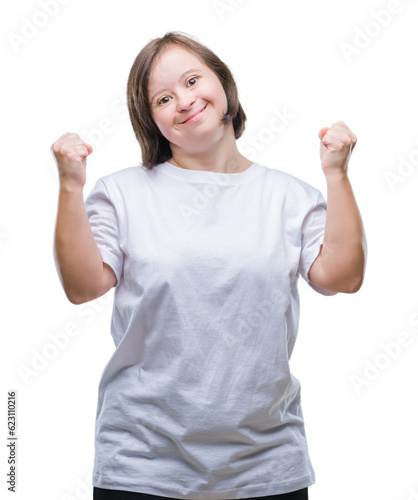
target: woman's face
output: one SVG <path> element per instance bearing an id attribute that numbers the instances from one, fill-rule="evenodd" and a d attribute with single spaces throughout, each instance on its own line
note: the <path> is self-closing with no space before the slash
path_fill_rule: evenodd
<path id="1" fill-rule="evenodd" d="M 193 53 L 181 47 L 174 46 L 167 49 L 155 60 L 151 70 L 148 86 L 148 96 L 151 108 L 151 114 L 161 133 L 170 143 L 172 151 L 184 149 L 197 152 L 209 147 L 223 135 L 225 126 L 220 122 L 227 110 L 227 99 L 222 86 L 216 74 Z M 200 113 L 192 118 L 196 113 Z"/>

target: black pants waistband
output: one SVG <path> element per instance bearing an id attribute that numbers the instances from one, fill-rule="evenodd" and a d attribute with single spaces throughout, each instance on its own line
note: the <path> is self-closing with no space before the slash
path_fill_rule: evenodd
<path id="1" fill-rule="evenodd" d="M 142 493 L 120 490 L 103 489 L 98 487 L 93 487 L 93 500 L 177 500 L 169 497 L 158 496 Z M 254 500 L 258 499 L 263 500 L 308 500 L 308 488 L 304 488 L 299 490 L 283 494 L 248 498 L 245 500 Z"/>

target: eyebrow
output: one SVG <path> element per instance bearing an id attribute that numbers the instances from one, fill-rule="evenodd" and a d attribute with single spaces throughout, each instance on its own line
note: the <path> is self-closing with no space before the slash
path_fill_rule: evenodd
<path id="1" fill-rule="evenodd" d="M 186 75 L 191 73 L 201 71 L 201 69 L 193 68 L 184 72 L 179 78 L 178 82 L 180 83 Z M 154 93 L 150 100 L 151 103 L 157 95 L 158 94 L 168 89 L 160 89 Z"/>

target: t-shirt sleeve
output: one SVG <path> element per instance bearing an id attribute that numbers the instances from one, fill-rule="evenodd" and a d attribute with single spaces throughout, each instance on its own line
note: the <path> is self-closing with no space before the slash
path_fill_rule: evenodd
<path id="1" fill-rule="evenodd" d="M 119 245 L 119 228 L 117 214 L 115 206 L 112 202 L 107 188 L 105 183 L 100 177 L 85 200 L 85 205 L 87 214 L 92 232 L 97 245 L 101 253 L 103 262 L 107 263 L 114 271 L 117 279 L 116 285 L 120 282 L 123 266 L 123 253 Z"/>
<path id="2" fill-rule="evenodd" d="M 302 243 L 301 253 L 298 271 L 311 288 L 323 295 L 336 295 L 338 292 L 326 290 L 316 285 L 309 280 L 308 275 L 309 270 L 319 253 L 324 240 L 326 216 L 327 212 L 327 203 L 319 190 L 318 195 L 315 203 L 309 210 L 304 218 L 302 226 Z"/>

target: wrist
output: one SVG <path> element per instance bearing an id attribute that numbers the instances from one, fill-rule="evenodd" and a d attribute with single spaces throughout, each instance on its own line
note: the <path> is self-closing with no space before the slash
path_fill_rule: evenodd
<path id="1" fill-rule="evenodd" d="M 83 190 L 84 186 L 68 183 L 70 182 L 60 182 L 60 187 L 59 189 L 60 193 L 65 194 L 74 194 L 83 193 Z"/>
<path id="2" fill-rule="evenodd" d="M 334 170 L 336 171 L 328 171 L 325 175 L 325 176 L 327 183 L 332 183 L 339 182 L 348 181 L 348 176 L 346 171 L 338 170 Z"/>

